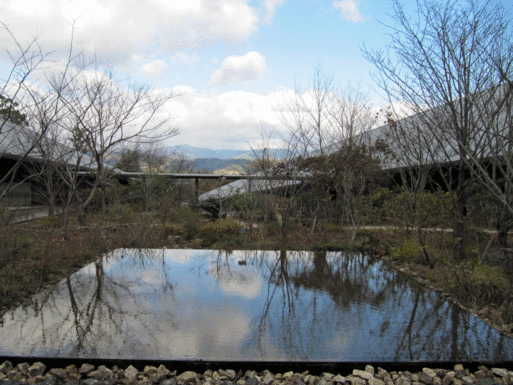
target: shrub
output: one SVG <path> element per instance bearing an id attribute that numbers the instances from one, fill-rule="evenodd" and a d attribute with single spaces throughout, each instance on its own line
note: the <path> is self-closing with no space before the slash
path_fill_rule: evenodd
<path id="1" fill-rule="evenodd" d="M 236 221 L 232 218 L 226 218 L 226 219 L 208 223 L 204 228 L 202 232 L 209 232 L 214 234 L 218 239 L 228 234 L 238 233 L 240 231 L 241 225 L 240 223 Z"/>
<path id="2" fill-rule="evenodd" d="M 390 255 L 394 258 L 402 262 L 413 261 L 422 256 L 422 249 L 420 245 L 416 241 L 412 239 L 406 239 L 400 243 L 396 246 L 390 247 Z"/>

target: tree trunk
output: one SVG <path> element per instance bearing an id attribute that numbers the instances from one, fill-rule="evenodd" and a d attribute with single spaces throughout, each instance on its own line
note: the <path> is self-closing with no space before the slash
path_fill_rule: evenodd
<path id="1" fill-rule="evenodd" d="M 455 254 L 459 260 L 464 260 L 466 257 L 465 249 L 466 245 L 466 237 L 465 233 L 466 229 L 467 214 L 467 210 L 466 206 L 467 200 L 466 192 L 459 188 L 456 192 L 456 202 L 455 206 L 456 212 L 456 216 L 454 220 L 453 228 L 453 232 L 454 248 Z"/>

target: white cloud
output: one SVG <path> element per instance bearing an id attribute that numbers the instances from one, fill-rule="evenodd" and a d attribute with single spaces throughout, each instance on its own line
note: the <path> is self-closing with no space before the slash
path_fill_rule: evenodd
<path id="1" fill-rule="evenodd" d="M 139 63 L 143 61 L 143 57 L 142 55 L 138 55 L 134 53 L 132 53 L 131 56 L 131 60 L 135 63 Z"/>
<path id="2" fill-rule="evenodd" d="M 193 1 L 173 0 L 42 0 L 37 2 L 26 0 L 14 0 L 0 3 L 0 20 L 7 23 L 21 41 L 29 41 L 35 34 L 43 32 L 41 39 L 45 44 L 45 48 L 50 51 L 67 48 L 71 37 L 71 25 L 75 25 L 74 42 L 75 48 L 90 54 L 95 53 L 102 57 L 106 56 L 112 61 L 127 62 L 133 53 L 139 55 L 146 51 L 148 47 L 159 47 L 165 50 L 174 50 L 183 47 L 192 48 L 221 40 L 232 42 L 246 41 L 257 29 L 258 17 L 257 9 L 249 5 L 249 0 L 225 0 Z M 13 49 L 13 43 L 4 35 L 0 34 L 0 46 Z"/>
<path id="3" fill-rule="evenodd" d="M 195 54 L 191 55 L 187 54 L 183 52 L 178 52 L 173 55 L 173 59 L 172 60 L 174 64 L 178 61 L 183 62 L 181 63 L 195 65 L 202 60 L 201 57 Z"/>
<path id="4" fill-rule="evenodd" d="M 364 19 L 358 7 L 362 4 L 358 1 L 354 0 L 342 0 L 340 1 L 334 1 L 332 4 L 333 7 L 340 10 L 340 15 L 339 13 L 340 18 L 353 22 L 357 23 L 363 21 Z"/>
<path id="5" fill-rule="evenodd" d="M 156 60 L 141 67 L 141 70 L 145 75 L 156 78 L 162 76 L 163 72 L 168 68 L 167 64 L 165 62 L 161 60 Z"/>
<path id="6" fill-rule="evenodd" d="M 264 5 L 266 10 L 266 14 L 265 15 L 264 20 L 266 23 L 270 23 L 274 17 L 275 16 L 276 8 L 283 4 L 283 3 L 288 0 L 264 0 Z"/>
<path id="7" fill-rule="evenodd" d="M 252 51 L 242 56 L 230 56 L 223 60 L 221 68 L 215 71 L 210 78 L 210 82 L 215 85 L 227 85 L 258 79 L 266 68 L 265 57 L 259 53 L 254 51 Z"/>
<path id="8" fill-rule="evenodd" d="M 182 134 L 172 139 L 172 144 L 186 144 L 217 149 L 228 148 L 238 148 L 249 149 L 258 146 L 262 143 L 260 131 L 263 126 L 284 133 L 286 129 L 279 120 L 279 111 L 283 103 L 284 97 L 289 97 L 293 91 L 286 89 L 280 89 L 264 95 L 243 91 L 231 91 L 219 94 L 204 94 L 186 86 L 181 86 L 172 88 L 179 96 L 169 101 L 169 109 L 177 118 L 172 122 L 182 128 Z"/>

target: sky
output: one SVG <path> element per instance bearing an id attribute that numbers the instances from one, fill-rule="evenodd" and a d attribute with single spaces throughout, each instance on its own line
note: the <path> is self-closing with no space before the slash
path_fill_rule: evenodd
<path id="1" fill-rule="evenodd" d="M 343 88 L 350 83 L 359 86 L 377 109 L 387 104 L 372 79 L 373 65 L 364 59 L 361 50 L 364 45 L 370 49 L 384 48 L 388 42 L 387 29 L 382 25 L 391 23 L 392 4 L 390 0 L 58 0 L 0 0 L 0 22 L 6 24 L 19 41 L 24 42 L 37 35 L 46 50 L 58 53 L 68 49 L 72 31 L 74 49 L 96 57 L 112 66 L 118 76 L 161 89 L 172 90 L 175 94 L 168 107 L 174 116 L 173 124 L 181 128 L 181 134 L 169 140 L 165 145 L 186 144 L 214 149 L 248 149 L 258 147 L 262 141 L 262 131 L 285 132 L 286 128 L 280 120 L 280 110 L 296 89 L 306 89 L 317 66 Z M 3 30 L 0 34 L 0 47 L 13 50 L 12 41 Z M 8 69 L 5 52 L 0 57 L 0 65 Z M 413 2 L 405 2 L 406 12 L 413 12 Z M 503 4 L 510 12 L 512 6 L 507 0 Z"/>

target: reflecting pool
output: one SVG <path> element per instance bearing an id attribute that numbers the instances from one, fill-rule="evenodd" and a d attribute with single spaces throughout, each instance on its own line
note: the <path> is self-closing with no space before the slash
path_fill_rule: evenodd
<path id="1" fill-rule="evenodd" d="M 383 266 L 381 262 L 358 254 L 268 251 L 152 250 L 119 249 L 82 269 L 54 287 L 35 296 L 29 306 L 17 308 L 5 314 L 0 325 L 0 355 L 98 358 L 235 360 L 340 361 L 501 361 L 513 358 L 513 341 L 436 293 L 426 290 L 413 281 Z"/>

